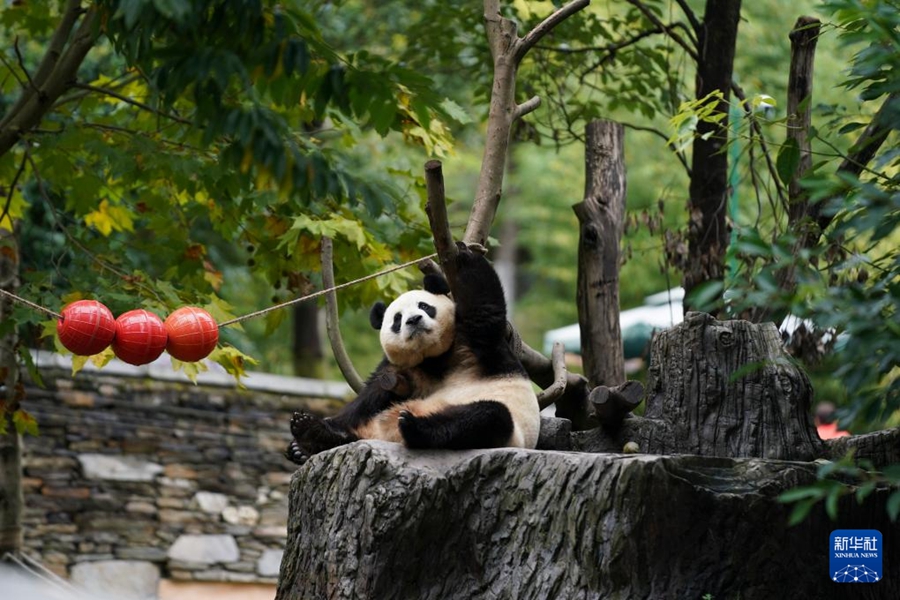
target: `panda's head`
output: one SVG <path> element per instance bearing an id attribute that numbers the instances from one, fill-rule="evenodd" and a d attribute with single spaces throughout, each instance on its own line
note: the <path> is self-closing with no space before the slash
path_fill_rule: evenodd
<path id="1" fill-rule="evenodd" d="M 404 293 L 387 306 L 380 302 L 375 304 L 370 313 L 370 322 L 375 329 L 380 329 L 380 341 L 387 358 L 392 364 L 404 368 L 413 367 L 419 364 L 426 358 L 438 356 L 448 351 L 452 345 L 455 333 L 455 305 L 448 295 L 450 289 L 442 276 L 428 275 L 425 279 L 425 290 L 417 290 Z"/>

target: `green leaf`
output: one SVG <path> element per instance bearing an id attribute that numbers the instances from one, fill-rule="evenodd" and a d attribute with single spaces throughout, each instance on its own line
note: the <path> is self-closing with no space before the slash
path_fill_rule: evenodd
<path id="1" fill-rule="evenodd" d="M 864 483 L 858 487 L 855 493 L 855 498 L 858 503 L 862 503 L 876 488 L 876 482 L 871 480 Z"/>
<path id="2" fill-rule="evenodd" d="M 888 499 L 886 506 L 887 512 L 891 521 L 895 522 L 900 514 L 900 490 L 895 490 Z"/>
<path id="3" fill-rule="evenodd" d="M 826 512 L 832 521 L 836 520 L 838 515 L 838 502 L 844 489 L 843 486 L 837 485 L 831 488 L 825 500 L 825 504 Z"/>
<path id="4" fill-rule="evenodd" d="M 712 280 L 703 283 L 696 287 L 691 293 L 688 299 L 689 303 L 695 310 L 707 312 L 711 312 L 721 301 L 724 288 L 724 284 L 722 280 Z"/>
<path id="5" fill-rule="evenodd" d="M 796 504 L 788 520 L 788 526 L 794 526 L 802 522 L 808 515 L 817 500 L 815 499 L 807 499 Z"/>
<path id="6" fill-rule="evenodd" d="M 23 346 L 19 346 L 18 352 L 32 381 L 41 388 L 46 388 L 40 372 L 36 366 L 29 350 Z"/>
<path id="7" fill-rule="evenodd" d="M 454 120 L 461 125 L 465 125 L 473 122 L 472 117 L 461 107 L 455 102 L 449 99 L 444 99 L 440 104 L 440 108 L 446 115 Z"/>
<path id="8" fill-rule="evenodd" d="M 811 498 L 817 500 L 824 495 L 824 490 L 818 487 L 812 486 L 804 486 L 790 489 L 779 495 L 777 499 L 779 503 L 790 503 L 805 499 Z"/>
<path id="9" fill-rule="evenodd" d="M 266 326 L 265 329 L 265 335 L 269 336 L 278 330 L 289 314 L 289 311 L 285 309 L 277 309 L 279 310 L 272 311 L 266 314 L 265 319 Z"/>
<path id="10" fill-rule="evenodd" d="M 776 169 L 779 177 L 785 185 L 790 183 L 798 169 L 800 162 L 800 150 L 799 145 L 796 139 L 790 137 L 786 142 L 779 150 L 776 161 Z"/>
<path id="11" fill-rule="evenodd" d="M 13 422 L 17 432 L 21 435 L 28 434 L 36 437 L 39 435 L 39 431 L 37 421 L 28 413 L 22 409 L 18 409 L 13 414 Z"/>

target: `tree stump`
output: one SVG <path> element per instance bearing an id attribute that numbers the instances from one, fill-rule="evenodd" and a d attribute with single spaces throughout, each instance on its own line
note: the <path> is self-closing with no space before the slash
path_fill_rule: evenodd
<path id="1" fill-rule="evenodd" d="M 637 442 L 641 452 L 657 454 L 687 454 L 722 457 L 752 457 L 789 460 L 811 460 L 824 455 L 825 449 L 817 434 L 810 412 L 812 389 L 806 374 L 789 360 L 776 327 L 772 323 L 756 324 L 745 321 L 718 321 L 708 314 L 694 312 L 687 315 L 684 322 L 655 336 L 652 344 L 645 413 L 643 418 L 626 419 L 617 430 L 596 430 L 573 435 L 573 448 L 585 451 L 621 451 L 626 442 Z"/>
<path id="2" fill-rule="evenodd" d="M 829 520 L 820 504 L 800 526 L 786 526 L 791 507 L 776 501 L 782 491 L 815 481 L 816 464 L 758 459 L 730 459 L 690 456 L 635 456 L 507 449 L 466 451 L 410 451 L 395 443 L 363 441 L 318 454 L 296 472 L 291 487 L 287 544 L 281 566 L 277 600 L 403 599 L 436 600 L 455 598 L 498 600 L 628 598 L 739 598 L 746 600 L 781 598 L 847 598 L 848 584 L 832 583 L 828 565 L 829 533 L 836 528 L 881 530 L 884 549 L 900 548 L 900 528 L 889 522 L 884 506 L 889 490 L 876 490 L 861 507 L 851 495 L 840 499 L 838 523 Z M 900 561 L 886 555 L 882 582 L 852 589 L 868 598 L 900 598 Z"/>

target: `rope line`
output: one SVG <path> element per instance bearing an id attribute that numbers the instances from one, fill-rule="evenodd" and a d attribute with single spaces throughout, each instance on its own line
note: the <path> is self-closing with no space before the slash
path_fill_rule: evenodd
<path id="1" fill-rule="evenodd" d="M 437 257 L 437 252 L 429 255 L 398 265 L 389 268 L 379 272 L 365 276 L 361 278 L 341 284 L 304 296 L 297 298 L 242 316 L 220 323 L 219 328 L 224 327 L 257 317 L 265 314 L 288 306 L 319 297 L 330 292 L 336 291 L 395 271 L 400 270 L 421 262 Z"/>
<path id="2" fill-rule="evenodd" d="M 222 322 L 218 327 L 224 327 L 239 323 L 297 303 L 316 298 L 328 293 L 332 292 L 397 271 L 433 258 L 437 257 L 437 252 L 399 265 L 397 265 L 379 272 L 372 274 L 297 298 L 254 312 Z M 0 294 L 31 308 L 49 315 L 59 320 L 64 318 L 61 314 L 27 300 L 0 288 Z"/>
<path id="3" fill-rule="evenodd" d="M 31 308 L 49 315 L 59 320 L 63 319 L 62 315 L 42 306 L 29 301 L 1 288 L 0 289 L 0 294 Z"/>

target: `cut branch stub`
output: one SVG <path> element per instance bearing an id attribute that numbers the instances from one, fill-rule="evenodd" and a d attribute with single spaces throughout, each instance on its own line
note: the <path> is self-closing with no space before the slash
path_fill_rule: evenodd
<path id="1" fill-rule="evenodd" d="M 644 394 L 644 387 L 639 381 L 628 381 L 618 386 L 612 387 L 598 386 L 592 390 L 589 396 L 589 400 L 594 409 L 594 415 L 601 424 L 607 427 L 618 425 L 624 418 L 640 405 Z"/>
<path id="2" fill-rule="evenodd" d="M 425 178 L 427 194 L 426 213 L 428 217 L 440 265 L 452 291 L 455 291 L 457 282 L 456 259 L 458 251 L 453 239 L 447 214 L 444 182 L 441 161 L 433 160 L 425 163 Z"/>
<path id="3" fill-rule="evenodd" d="M 788 88 L 787 111 L 787 139 L 789 144 L 795 143 L 799 152 L 799 162 L 788 183 L 789 201 L 789 216 L 792 224 L 798 223 L 806 214 L 805 194 L 800 184 L 800 179 L 812 166 L 811 146 L 808 135 L 810 130 L 815 52 L 821 24 L 819 20 L 813 17 L 801 16 L 797 21 L 790 35 L 791 45 L 791 58 Z"/>

